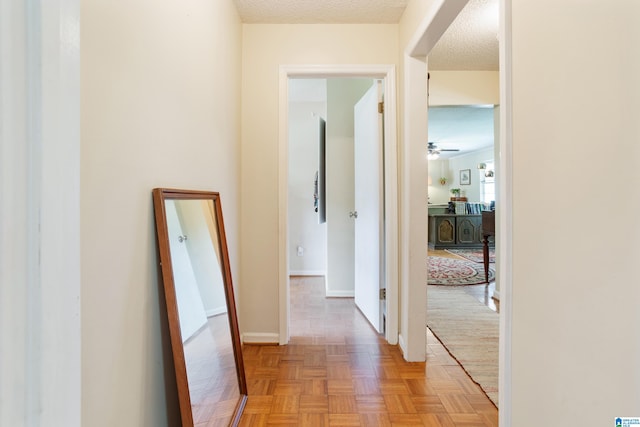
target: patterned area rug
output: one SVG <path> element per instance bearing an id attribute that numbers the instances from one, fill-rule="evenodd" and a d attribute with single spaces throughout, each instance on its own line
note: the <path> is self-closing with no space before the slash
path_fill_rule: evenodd
<path id="1" fill-rule="evenodd" d="M 465 258 L 472 262 L 483 263 L 483 249 L 445 249 L 445 251 Z M 489 248 L 489 263 L 495 263 L 495 248 Z"/>
<path id="2" fill-rule="evenodd" d="M 498 407 L 498 382 L 499 314 L 493 311 L 465 292 L 461 289 L 432 286 L 428 286 L 427 293 L 427 326 L 469 375 L 482 389 L 494 404 Z"/>
<path id="3" fill-rule="evenodd" d="M 469 261 L 450 258 L 432 256 L 428 256 L 428 285 L 435 285 L 460 286 L 486 283 L 483 264 L 480 264 Z M 494 280 L 495 276 L 494 268 L 489 267 L 489 281 Z"/>

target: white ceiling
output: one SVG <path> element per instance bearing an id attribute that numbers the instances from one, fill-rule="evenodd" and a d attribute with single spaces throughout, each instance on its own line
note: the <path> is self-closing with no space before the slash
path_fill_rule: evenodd
<path id="1" fill-rule="evenodd" d="M 428 133 L 429 141 L 434 143 L 439 149 L 459 149 L 459 152 L 441 152 L 440 158 L 445 159 L 492 146 L 494 142 L 494 106 L 438 106 L 429 108 Z"/>
<path id="2" fill-rule="evenodd" d="M 246 23 L 314 24 L 321 23 L 398 23 L 409 0 L 234 0 L 242 21 Z M 498 30 L 499 0 L 470 0 L 433 49 L 428 59 L 430 70 L 498 70 Z M 441 154 L 443 159 L 493 145 L 493 109 L 472 107 L 438 107 L 429 113 L 429 139 L 441 148 L 460 148 L 461 152 Z M 310 93 L 304 93 L 310 87 L 304 84 L 294 88 L 294 99 L 320 96 L 321 90 L 312 88 Z"/>

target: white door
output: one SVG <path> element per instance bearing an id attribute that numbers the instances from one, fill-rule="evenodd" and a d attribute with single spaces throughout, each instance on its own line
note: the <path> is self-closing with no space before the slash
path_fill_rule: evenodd
<path id="1" fill-rule="evenodd" d="M 382 115 L 378 110 L 378 105 L 381 99 L 381 82 L 376 81 L 373 85 L 354 107 L 354 165 L 355 203 L 353 215 L 355 223 L 355 303 L 375 329 L 380 333 L 384 332 L 383 314 L 384 310 L 383 302 L 380 298 L 380 289 L 384 287 L 382 269 L 384 265 L 383 252 L 383 167 Z"/>

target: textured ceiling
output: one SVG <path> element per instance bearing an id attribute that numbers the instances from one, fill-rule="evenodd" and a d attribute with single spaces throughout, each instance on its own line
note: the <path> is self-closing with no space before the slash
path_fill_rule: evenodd
<path id="1" fill-rule="evenodd" d="M 248 23 L 310 24 L 322 23 L 398 23 L 409 0 L 234 0 L 242 21 Z M 498 0 L 470 0 L 458 17 L 442 37 L 429 56 L 429 68 L 433 70 L 498 70 Z"/>
<path id="2" fill-rule="evenodd" d="M 326 23 L 398 23 L 405 8 L 408 0 L 234 0 L 242 21 L 248 23 L 308 24 Z M 498 36 L 499 0 L 470 0 L 438 42 L 429 56 L 429 70 L 498 70 Z M 429 110 L 429 140 L 434 142 L 441 148 L 458 148 L 459 152 L 441 154 L 444 159 L 489 146 L 493 143 L 493 110 L 489 108 L 467 107 L 442 107 Z M 324 81 L 319 80 L 314 87 L 311 82 L 291 87 L 292 100 L 322 100 Z"/>
<path id="3" fill-rule="evenodd" d="M 498 70 L 498 37 L 499 7 L 498 0 L 470 0 L 449 28 L 443 35 L 429 55 L 429 69 L 436 70 Z"/>
<path id="4" fill-rule="evenodd" d="M 248 23 L 276 23 L 299 24 L 330 23 L 397 23 L 402 15 L 408 0 L 235 0 L 237 8 L 243 22 Z"/>

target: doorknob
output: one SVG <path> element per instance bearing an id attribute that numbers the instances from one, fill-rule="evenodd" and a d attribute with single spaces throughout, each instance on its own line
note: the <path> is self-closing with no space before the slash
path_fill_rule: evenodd
<path id="1" fill-rule="evenodd" d="M 358 212 L 356 211 L 353 211 L 349 212 L 349 217 L 352 218 L 357 218 L 358 216 Z"/>

